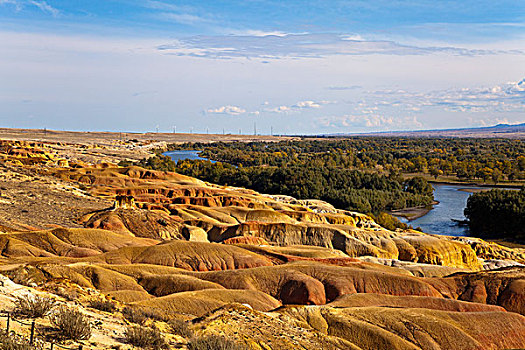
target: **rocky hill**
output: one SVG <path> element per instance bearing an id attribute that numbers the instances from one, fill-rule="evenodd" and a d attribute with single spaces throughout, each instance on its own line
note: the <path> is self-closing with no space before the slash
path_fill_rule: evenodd
<path id="1" fill-rule="evenodd" d="M 195 339 L 213 335 L 224 337 L 250 349 L 494 349 L 525 348 L 525 249 L 505 247 L 478 239 L 430 235 L 412 230 L 390 231 L 379 226 L 367 215 L 338 209 L 322 201 L 261 194 L 250 190 L 215 185 L 178 174 L 112 165 L 104 154 L 85 156 L 80 146 L 4 141 L 0 169 L 0 262 L 2 311 L 16 310 L 14 297 L 20 294 L 49 296 L 84 313 L 94 325 L 92 337 L 82 343 L 91 349 L 126 348 L 126 326 L 135 320 L 129 312 L 146 315 L 146 326 L 155 326 L 171 348 L 189 347 Z M 192 332 L 176 335 L 169 323 L 180 319 Z M 103 300 L 115 306 L 110 313 L 93 308 L 93 300 Z M 127 156 L 108 147 L 112 159 Z M 68 155 L 67 162 L 59 160 L 65 149 Z M 39 333 L 43 338 L 50 327 L 43 327 Z M 5 327 L 5 319 L 0 317 L 0 327 Z M 15 330 L 23 334 L 28 329 Z"/>

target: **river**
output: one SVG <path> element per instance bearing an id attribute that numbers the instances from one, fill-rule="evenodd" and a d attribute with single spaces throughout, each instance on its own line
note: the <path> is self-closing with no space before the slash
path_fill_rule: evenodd
<path id="1" fill-rule="evenodd" d="M 468 235 L 468 227 L 459 225 L 451 220 L 466 220 L 463 211 L 466 206 L 468 198 L 471 193 L 459 189 L 470 188 L 475 189 L 480 188 L 462 185 L 432 184 L 434 188 L 434 199 L 440 203 L 433 206 L 433 209 L 423 216 L 414 220 L 407 222 L 414 227 L 421 227 L 422 230 L 427 233 L 460 236 Z M 399 218 L 404 222 L 408 220 Z"/>
<path id="2" fill-rule="evenodd" d="M 434 191 L 434 199 L 440 203 L 433 206 L 433 209 L 423 216 L 412 221 L 408 221 L 403 218 L 398 218 L 402 221 L 408 223 L 414 227 L 421 227 L 423 232 L 435 234 L 458 236 L 469 236 L 469 231 L 468 226 L 464 225 L 459 225 L 451 220 L 464 220 L 466 219 L 463 213 L 469 197 L 472 193 L 460 189 L 481 189 L 488 190 L 493 188 L 487 187 L 479 187 L 464 185 L 436 184 L 432 184 Z M 509 188 L 501 188 L 504 189 L 513 190 Z"/>
<path id="3" fill-rule="evenodd" d="M 195 150 L 174 150 L 176 151 L 171 151 L 163 153 L 165 155 L 171 157 L 173 161 L 177 162 L 179 160 L 184 160 L 188 159 L 193 160 L 208 160 L 208 159 L 198 156 L 201 151 Z M 214 162 L 216 161 L 212 161 L 212 163 Z"/>

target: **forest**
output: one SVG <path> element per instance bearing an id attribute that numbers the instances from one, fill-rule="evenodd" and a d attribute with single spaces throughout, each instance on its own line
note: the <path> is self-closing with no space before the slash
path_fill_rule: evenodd
<path id="1" fill-rule="evenodd" d="M 201 156 L 213 160 L 246 167 L 257 166 L 278 166 L 309 163 L 315 166 L 323 166 L 371 171 L 381 173 L 421 174 L 435 179 L 442 177 L 468 182 L 480 182 L 497 183 L 504 182 L 525 183 L 525 144 L 521 140 L 499 139 L 419 138 L 358 137 L 341 139 L 334 138 L 320 139 L 305 139 L 298 141 L 286 141 L 275 143 L 254 142 L 250 143 L 217 143 L 209 144 L 191 143 L 168 146 L 168 150 L 185 149 L 202 150 Z"/>
<path id="2" fill-rule="evenodd" d="M 479 237 L 496 238 L 504 238 L 508 240 L 525 243 L 525 186 L 521 190 L 517 191 L 501 190 L 497 189 L 473 194 L 469 197 L 465 211 L 465 217 L 467 218 L 471 234 Z"/>
<path id="3" fill-rule="evenodd" d="M 492 238 L 503 238 L 507 240 L 523 243 L 525 243 L 525 187 L 518 191 L 502 190 L 497 189 L 473 194 L 469 197 L 464 213 L 468 221 L 471 234 L 481 237 Z"/>

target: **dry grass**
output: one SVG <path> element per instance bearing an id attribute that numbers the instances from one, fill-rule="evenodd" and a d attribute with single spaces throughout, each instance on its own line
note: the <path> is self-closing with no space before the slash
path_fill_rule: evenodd
<path id="1" fill-rule="evenodd" d="M 135 323 L 140 325 L 144 325 L 149 319 L 166 322 L 169 320 L 169 317 L 164 313 L 152 308 L 147 309 L 139 308 L 125 307 L 122 311 L 124 318 L 130 322 Z"/>
<path id="2" fill-rule="evenodd" d="M 80 340 L 88 340 L 91 336 L 91 326 L 88 318 L 79 311 L 70 308 L 65 306 L 63 306 L 58 309 L 56 313 L 52 315 L 51 320 L 52 325 L 56 328 L 64 339 L 69 339 L 77 341 Z"/>
<path id="3" fill-rule="evenodd" d="M 205 337 L 193 338 L 188 344 L 188 349 L 191 350 L 247 350 L 248 348 L 244 345 L 239 344 L 232 341 L 226 338 L 218 336 L 209 336 Z"/>
<path id="4" fill-rule="evenodd" d="M 18 296 L 15 301 L 16 308 L 15 311 L 19 314 L 31 318 L 35 318 L 47 316 L 53 309 L 56 305 L 56 301 L 50 298 L 36 295 L 28 295 L 24 296 Z"/>
<path id="5" fill-rule="evenodd" d="M 92 308 L 105 312 L 113 313 L 118 310 L 117 306 L 112 302 L 111 301 L 103 300 L 94 300 L 89 303 L 89 307 Z"/>
<path id="6" fill-rule="evenodd" d="M 23 341 L 15 339 L 14 335 L 8 334 L 4 331 L 0 331 L 0 350 L 31 350 L 36 349 L 36 348 L 28 344 Z"/>
<path id="7" fill-rule="evenodd" d="M 181 336 L 185 338 L 190 338 L 194 336 L 194 332 L 193 331 L 190 327 L 187 321 L 181 320 L 182 319 L 173 318 L 175 319 L 171 319 L 168 323 L 170 330 L 171 333 L 177 335 Z"/>
<path id="8" fill-rule="evenodd" d="M 125 342 L 134 346 L 143 348 L 156 349 L 164 349 L 168 347 L 166 342 L 159 329 L 147 327 L 132 325 L 128 326 L 125 332 Z"/>

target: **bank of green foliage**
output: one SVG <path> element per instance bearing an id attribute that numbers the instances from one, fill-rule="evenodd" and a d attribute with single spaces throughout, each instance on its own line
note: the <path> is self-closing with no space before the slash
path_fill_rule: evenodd
<path id="1" fill-rule="evenodd" d="M 389 176 L 333 166 L 320 166 L 312 162 L 295 162 L 281 166 L 264 166 L 238 167 L 220 162 L 214 163 L 202 160 L 183 160 L 175 163 L 165 156 L 158 155 L 149 159 L 140 161 L 138 165 L 152 169 L 176 172 L 218 184 L 249 188 L 262 193 L 289 195 L 301 199 L 319 199 L 327 201 L 338 208 L 352 210 L 364 213 L 379 213 L 386 210 L 391 210 L 424 205 L 429 205 L 433 199 L 432 187 L 422 178 L 415 178 L 404 182 L 398 176 Z"/>
<path id="2" fill-rule="evenodd" d="M 286 141 L 274 143 L 255 142 L 249 143 L 215 143 L 211 144 L 191 143 L 168 146 L 169 150 L 182 149 L 195 149 L 202 150 L 202 157 L 235 165 L 252 166 L 281 166 L 297 162 L 312 162 L 317 165 L 405 173 L 423 173 L 433 176 L 446 175 L 469 181 L 499 182 L 505 180 L 517 181 L 525 179 L 525 143 L 520 140 L 498 139 L 423 138 L 379 137 L 355 137 L 346 139 L 328 138 L 321 140 L 306 139 L 295 141 Z"/>
<path id="3" fill-rule="evenodd" d="M 523 242 L 525 241 L 525 187 L 518 191 L 493 189 L 489 191 L 472 194 L 469 198 L 464 213 L 467 218 L 472 235 L 494 238 L 505 238 Z"/>

